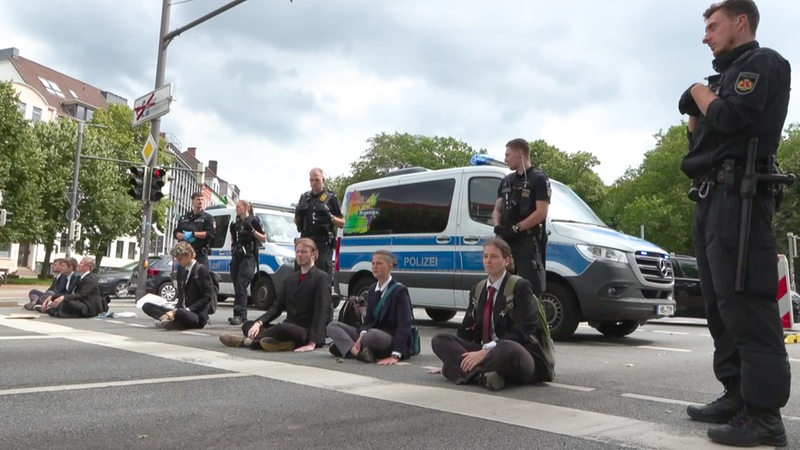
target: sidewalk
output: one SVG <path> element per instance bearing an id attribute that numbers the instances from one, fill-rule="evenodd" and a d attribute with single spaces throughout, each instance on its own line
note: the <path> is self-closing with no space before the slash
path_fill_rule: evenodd
<path id="1" fill-rule="evenodd" d="M 46 290 L 47 286 L 31 284 L 32 285 L 13 285 L 5 284 L 0 287 L 0 306 L 4 307 L 15 306 L 19 306 L 27 302 L 27 294 L 32 289 Z"/>

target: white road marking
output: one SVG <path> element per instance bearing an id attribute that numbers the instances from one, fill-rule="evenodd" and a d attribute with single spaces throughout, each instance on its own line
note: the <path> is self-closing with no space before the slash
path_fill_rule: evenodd
<path id="1" fill-rule="evenodd" d="M 649 396 L 629 393 L 624 393 L 620 395 L 623 397 L 636 399 L 655 402 L 668 404 L 683 405 L 681 406 L 698 405 L 702 403 L 691 402 L 673 399 L 658 397 Z M 800 417 L 785 415 L 781 416 L 787 420 L 796 421 L 800 421 Z"/>
<path id="2" fill-rule="evenodd" d="M 595 388 L 563 384 L 551 382 L 547 382 L 543 383 L 549 386 L 554 387 L 570 390 L 578 391 L 583 392 L 588 392 L 595 391 Z"/>
<path id="3" fill-rule="evenodd" d="M 126 323 L 126 322 L 110 319 L 104 319 L 106 323 L 122 324 Z"/>
<path id="4" fill-rule="evenodd" d="M 654 330 L 651 332 L 655 333 L 671 335 L 688 335 L 691 333 L 685 332 L 680 332 L 661 330 Z"/>
<path id="5" fill-rule="evenodd" d="M 198 336 L 210 336 L 210 334 L 197 332 L 189 331 L 181 331 L 182 334 L 186 334 Z"/>
<path id="6" fill-rule="evenodd" d="M 653 346 L 637 346 L 637 348 L 654 350 L 663 351 L 686 352 L 690 352 L 692 351 L 688 349 L 674 348 L 663 347 Z"/>
<path id="7" fill-rule="evenodd" d="M 463 390 L 394 382 L 361 375 L 314 367 L 257 359 L 251 359 L 230 354 L 165 343 L 137 340 L 107 333 L 75 329 L 50 322 L 10 321 L 0 315 L 0 324 L 7 327 L 140 354 L 243 374 L 263 377 L 306 386 L 418 407 L 589 440 L 626 446 L 650 448 L 655 445 L 665 449 L 709 449 L 720 448 L 704 438 L 704 429 L 691 436 L 680 435 L 666 425 L 611 415 L 494 395 Z"/>
<path id="8" fill-rule="evenodd" d="M 23 335 L 21 336 L 0 336 L 0 340 L 21 340 L 42 339 L 51 339 L 56 338 L 55 336 L 37 335 Z"/>
<path id="9" fill-rule="evenodd" d="M 133 327 L 146 328 L 152 328 L 145 325 L 133 323 L 125 323 L 128 325 Z"/>
<path id="10" fill-rule="evenodd" d="M 28 394 L 46 392 L 56 392 L 66 390 L 76 390 L 139 385 L 204 380 L 241 377 L 249 376 L 251 375 L 240 373 L 224 373 L 222 374 L 217 374 L 190 376 L 170 377 L 145 379 L 121 381 L 114 381 L 90 383 L 66 385 L 44 386 L 28 388 L 21 388 L 0 390 L 0 396 L 7 395 L 13 395 Z"/>

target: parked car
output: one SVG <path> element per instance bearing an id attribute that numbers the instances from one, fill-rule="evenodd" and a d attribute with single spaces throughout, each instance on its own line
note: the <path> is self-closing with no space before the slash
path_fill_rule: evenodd
<path id="1" fill-rule="evenodd" d="M 675 283 L 674 286 L 674 298 L 676 302 L 675 316 L 701 318 L 706 319 L 705 302 L 700 286 L 699 271 L 695 257 L 684 255 L 672 255 L 672 264 Z M 795 323 L 800 323 L 800 294 L 791 290 L 791 297 L 794 320 Z"/>
<path id="2" fill-rule="evenodd" d="M 674 288 L 673 295 L 676 305 L 675 316 L 701 318 L 706 318 L 705 305 L 705 301 L 700 287 L 699 272 L 695 257 L 684 255 L 672 255 L 671 259 L 674 278 Z"/>
<path id="3" fill-rule="evenodd" d="M 147 276 L 145 289 L 147 293 L 155 294 L 163 298 L 168 301 L 174 301 L 177 294 L 177 290 L 175 282 L 178 267 L 176 262 L 169 256 L 150 256 L 148 259 Z M 213 314 L 217 308 L 217 300 L 219 289 L 219 281 L 217 277 L 212 274 L 212 280 L 214 292 L 212 299 L 210 314 Z M 131 280 L 131 285 L 134 293 L 138 286 L 138 274 L 135 270 Z"/>
<path id="4" fill-rule="evenodd" d="M 173 265 L 173 258 L 166 256 L 149 256 L 148 261 L 146 284 L 146 292 L 158 295 L 168 301 L 174 301 L 177 291 L 172 279 Z M 138 273 L 134 273 L 131 284 L 135 290 L 138 285 Z"/>
<path id="5" fill-rule="evenodd" d="M 135 293 L 135 284 L 131 289 L 131 277 L 139 262 L 134 262 L 120 268 L 114 268 L 102 270 L 97 274 L 101 295 L 108 296 L 114 296 L 118 298 L 126 297 Z"/>

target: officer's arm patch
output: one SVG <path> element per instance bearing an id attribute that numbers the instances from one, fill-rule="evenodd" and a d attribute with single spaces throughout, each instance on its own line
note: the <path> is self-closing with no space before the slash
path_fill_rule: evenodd
<path id="1" fill-rule="evenodd" d="M 735 83 L 735 91 L 739 94 L 743 95 L 748 94 L 753 91 L 759 78 L 759 74 L 751 72 L 740 72 Z"/>

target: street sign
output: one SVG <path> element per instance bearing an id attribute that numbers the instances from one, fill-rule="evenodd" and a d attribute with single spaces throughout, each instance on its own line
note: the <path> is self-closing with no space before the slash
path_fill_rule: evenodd
<path id="1" fill-rule="evenodd" d="M 144 122 L 152 120 L 162 116 L 169 112 L 170 105 L 172 98 L 172 85 L 168 84 L 158 89 L 150 92 L 135 100 L 134 104 L 132 125 L 136 126 Z"/>
<path id="2" fill-rule="evenodd" d="M 145 165 L 150 165 L 152 159 L 156 152 L 157 148 L 155 141 L 152 136 L 153 135 L 148 134 L 147 139 L 142 149 L 142 155 Z"/>
<path id="3" fill-rule="evenodd" d="M 81 215 L 79 210 L 77 209 L 75 209 L 75 220 L 79 220 Z M 70 212 L 68 209 L 65 214 L 65 218 L 69 221 L 71 220 L 70 213 Z"/>

